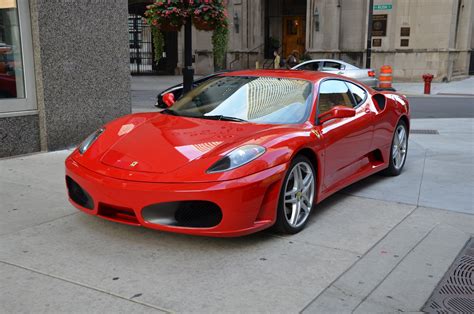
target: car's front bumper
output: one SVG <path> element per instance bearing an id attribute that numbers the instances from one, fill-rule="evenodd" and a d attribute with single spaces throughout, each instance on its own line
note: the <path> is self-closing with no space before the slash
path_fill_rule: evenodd
<path id="1" fill-rule="evenodd" d="M 82 188 L 92 199 L 90 209 L 80 205 L 72 199 L 70 194 L 70 202 L 76 207 L 84 212 L 117 222 L 166 231 L 189 234 L 221 237 L 246 235 L 270 227 L 275 221 L 276 209 L 283 176 L 288 164 L 283 164 L 243 178 L 227 181 L 199 183 L 149 183 L 121 180 L 101 175 L 81 166 L 70 157 L 66 161 L 66 177 L 70 178 Z M 142 210 L 150 205 L 171 202 L 179 202 L 183 201 L 203 201 L 215 203 L 221 210 L 222 218 L 216 226 L 210 227 L 185 227 L 168 224 L 155 223 L 145 219 Z M 117 210 L 118 214 L 104 214 L 103 209 L 105 205 L 108 212 Z"/>

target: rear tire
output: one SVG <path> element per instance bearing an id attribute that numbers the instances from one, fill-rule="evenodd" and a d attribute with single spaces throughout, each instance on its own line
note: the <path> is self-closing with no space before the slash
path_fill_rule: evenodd
<path id="1" fill-rule="evenodd" d="M 406 161 L 407 154 L 408 150 L 408 130 L 407 126 L 405 122 L 401 120 L 395 129 L 394 135 L 392 141 L 389 159 L 389 164 L 388 168 L 383 171 L 382 174 L 388 176 L 397 176 L 401 173 Z"/>
<path id="2" fill-rule="evenodd" d="M 316 196 L 316 172 L 310 160 L 306 157 L 301 155 L 294 158 L 284 178 L 279 197 L 277 212 L 277 218 L 274 227 L 278 232 L 288 234 L 294 234 L 300 232 L 305 226 L 315 202 Z"/>

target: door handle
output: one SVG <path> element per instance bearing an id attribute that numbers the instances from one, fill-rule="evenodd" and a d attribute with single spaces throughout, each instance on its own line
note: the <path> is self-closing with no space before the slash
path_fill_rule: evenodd
<path id="1" fill-rule="evenodd" d="M 369 107 L 366 107 L 365 109 L 365 113 L 371 113 L 371 111 Z"/>

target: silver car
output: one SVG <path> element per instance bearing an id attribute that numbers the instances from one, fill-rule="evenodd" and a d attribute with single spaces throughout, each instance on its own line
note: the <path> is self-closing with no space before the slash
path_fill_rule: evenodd
<path id="1" fill-rule="evenodd" d="M 378 80 L 375 76 L 375 71 L 372 69 L 362 69 L 340 60 L 324 59 L 316 59 L 303 62 L 293 67 L 292 69 L 297 70 L 301 70 L 318 71 L 330 73 L 337 74 L 349 77 L 359 81 L 371 87 L 378 87 Z"/>

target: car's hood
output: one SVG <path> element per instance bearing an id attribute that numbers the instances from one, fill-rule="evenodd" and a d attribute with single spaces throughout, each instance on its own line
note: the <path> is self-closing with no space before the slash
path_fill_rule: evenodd
<path id="1" fill-rule="evenodd" d="M 157 114 L 155 117 L 141 124 L 122 137 L 105 152 L 100 160 L 103 164 L 117 168 L 142 172 L 163 173 L 169 173 L 186 165 L 192 161 L 210 155 L 217 154 L 239 140 L 268 128 L 268 125 L 227 122 L 193 118 L 178 117 L 161 114 Z"/>
<path id="2" fill-rule="evenodd" d="M 312 125 L 276 125 L 220 121 L 174 116 L 157 113 L 137 113 L 117 119 L 106 125 L 103 133 L 85 153 L 81 154 L 76 150 L 72 155 L 74 161 L 92 171 L 106 176 L 124 180 L 148 182 L 212 182 L 236 179 L 285 163 L 290 159 L 295 149 L 317 139 L 310 131 Z M 220 173 L 207 173 L 208 169 L 230 151 L 245 144 L 257 144 L 266 148 L 267 152 L 254 161 L 236 169 Z"/>

